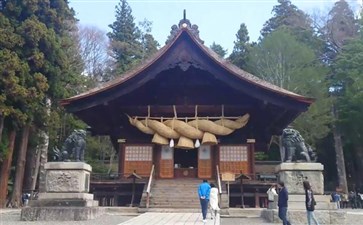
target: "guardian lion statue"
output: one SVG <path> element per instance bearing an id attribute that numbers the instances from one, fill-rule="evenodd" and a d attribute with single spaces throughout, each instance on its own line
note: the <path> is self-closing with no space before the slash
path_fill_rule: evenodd
<path id="1" fill-rule="evenodd" d="M 305 141 L 298 131 L 294 129 L 290 128 L 287 128 L 283 130 L 282 139 L 282 152 L 284 153 L 283 162 L 302 161 L 311 162 L 315 162 L 316 160 L 316 155 L 312 148 L 307 143 L 306 145 Z"/>
<path id="2" fill-rule="evenodd" d="M 65 141 L 60 151 L 56 146 L 53 150 L 58 161 L 84 161 L 84 155 L 86 144 L 85 138 L 86 136 L 86 131 L 81 129 L 75 129 L 71 134 Z"/>

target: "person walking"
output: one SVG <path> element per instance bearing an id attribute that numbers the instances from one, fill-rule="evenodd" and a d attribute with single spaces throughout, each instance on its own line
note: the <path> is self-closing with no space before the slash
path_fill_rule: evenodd
<path id="1" fill-rule="evenodd" d="M 279 181 L 278 186 L 280 190 L 278 196 L 278 207 L 279 207 L 278 212 L 279 218 L 282 220 L 283 224 L 284 225 L 291 225 L 287 218 L 288 200 L 288 192 L 285 186 L 284 182 L 280 182 Z"/>
<path id="2" fill-rule="evenodd" d="M 307 213 L 307 215 L 308 225 L 311 225 L 311 220 L 312 218 L 315 224 L 315 225 L 319 225 L 318 221 L 316 220 L 314 212 L 316 203 L 314 198 L 313 191 L 312 191 L 310 183 L 308 181 L 304 181 L 303 184 L 303 185 L 305 192 L 305 202 Z"/>
<path id="3" fill-rule="evenodd" d="M 216 218 L 217 214 L 218 211 L 220 210 L 218 202 L 218 190 L 212 182 L 210 185 L 211 186 L 210 195 L 210 199 L 209 201 L 211 213 L 211 219 Z"/>
<path id="4" fill-rule="evenodd" d="M 333 202 L 335 202 L 338 210 L 339 209 L 342 208 L 340 206 L 341 198 L 339 193 L 337 192 L 336 191 L 333 195 Z"/>
<path id="5" fill-rule="evenodd" d="M 203 180 L 203 182 L 199 185 L 198 189 L 198 193 L 200 201 L 202 211 L 203 221 L 205 224 L 206 222 L 206 218 L 208 207 L 208 206 L 210 195 L 211 188 L 207 180 Z"/>
<path id="6" fill-rule="evenodd" d="M 361 191 L 357 193 L 361 208 L 363 209 L 363 194 Z"/>
<path id="7" fill-rule="evenodd" d="M 276 208 L 275 199 L 276 195 L 277 197 L 278 195 L 276 191 L 276 186 L 274 183 L 268 190 L 266 193 L 267 193 L 268 197 L 268 208 L 271 209 Z"/>

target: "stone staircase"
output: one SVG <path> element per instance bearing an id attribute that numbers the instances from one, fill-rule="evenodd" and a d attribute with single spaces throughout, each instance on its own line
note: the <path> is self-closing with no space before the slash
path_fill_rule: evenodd
<path id="1" fill-rule="evenodd" d="M 198 179 L 186 178 L 188 179 L 161 179 L 155 180 L 151 189 L 151 194 L 149 208 L 148 212 L 153 210 L 151 209 L 187 209 L 191 210 L 200 209 L 200 204 L 197 191 L 198 187 L 202 180 Z M 143 194 L 140 205 L 140 207 L 146 207 L 146 196 L 147 195 Z M 215 183 L 214 179 L 208 181 Z"/>
<path id="2" fill-rule="evenodd" d="M 200 204 L 197 191 L 198 187 L 201 182 L 200 179 L 162 179 L 158 180 L 155 180 L 154 185 L 151 190 L 150 204 L 150 208 L 200 208 Z"/>

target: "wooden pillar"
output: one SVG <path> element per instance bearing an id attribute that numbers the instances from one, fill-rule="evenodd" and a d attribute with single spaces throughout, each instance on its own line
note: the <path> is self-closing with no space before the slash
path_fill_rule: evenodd
<path id="1" fill-rule="evenodd" d="M 255 150 L 255 139 L 247 139 L 247 142 L 249 150 L 249 163 L 250 161 L 249 168 L 252 179 L 255 179 L 255 154 L 254 156 Z"/>
<path id="2" fill-rule="evenodd" d="M 241 208 L 245 208 L 244 200 L 244 196 L 243 183 L 243 177 L 241 177 L 240 180 L 240 185 L 241 199 Z"/>
<path id="3" fill-rule="evenodd" d="M 119 179 L 122 179 L 124 175 L 124 171 L 125 159 L 125 144 L 121 143 L 120 142 L 119 149 L 119 172 L 118 170 L 119 175 Z"/>
<path id="4" fill-rule="evenodd" d="M 259 193 L 259 189 L 256 189 L 255 192 L 255 208 L 260 208 L 259 200 L 260 194 Z"/>

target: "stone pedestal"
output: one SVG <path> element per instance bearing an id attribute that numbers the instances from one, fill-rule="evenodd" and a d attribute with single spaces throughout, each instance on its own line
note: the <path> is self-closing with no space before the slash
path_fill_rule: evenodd
<path id="1" fill-rule="evenodd" d="M 356 223 L 348 223 L 346 222 L 351 221 L 348 217 L 347 211 L 335 210 L 315 210 L 314 212 L 316 218 L 320 224 L 332 224 L 337 225 L 354 224 Z M 291 224 L 302 224 L 306 225 L 307 223 L 307 214 L 305 209 L 303 210 L 290 210 L 290 206 L 288 212 L 288 216 L 287 216 Z M 261 213 L 261 217 L 265 219 L 267 222 L 272 223 L 280 224 L 283 222 L 279 219 L 278 214 L 278 210 L 276 209 L 264 209 Z M 358 218 L 363 219 L 363 215 Z"/>
<path id="2" fill-rule="evenodd" d="M 307 180 L 310 182 L 314 195 L 317 204 L 315 208 L 318 210 L 323 210 L 336 209 L 336 205 L 330 202 L 330 195 L 324 195 L 324 179 L 323 174 L 324 166 L 320 163 L 282 163 L 276 167 L 276 172 L 278 172 L 280 181 L 283 181 L 289 193 L 289 202 L 288 200 L 289 209 L 305 209 L 305 192 L 303 186 L 303 181 Z"/>
<path id="3" fill-rule="evenodd" d="M 280 181 L 284 182 L 286 187 L 288 190 L 289 194 L 305 194 L 303 187 L 303 181 L 307 180 L 310 182 L 313 191 L 315 195 L 324 194 L 324 179 L 323 174 L 324 166 L 320 163 L 282 163 L 274 169 L 278 172 Z"/>
<path id="4" fill-rule="evenodd" d="M 93 194 L 89 194 L 90 174 L 92 170 L 91 166 L 82 162 L 50 162 L 45 164 L 46 174 L 46 193 L 39 193 L 37 200 L 33 200 L 29 202 L 29 206 L 22 209 L 21 216 L 21 220 L 33 221 L 38 220 L 50 220 L 63 221 L 68 220 L 72 221 L 92 219 L 103 213 L 101 208 L 98 205 L 98 201 L 93 201 Z"/>
<path id="5" fill-rule="evenodd" d="M 288 218 L 292 224 L 306 224 L 305 192 L 303 186 L 303 181 L 308 180 L 311 184 L 315 199 L 317 203 L 315 207 L 315 215 L 320 224 L 346 224 L 347 212 L 336 210 L 336 205 L 330 202 L 330 195 L 324 195 L 324 179 L 323 174 L 324 166 L 319 163 L 282 163 L 276 167 L 276 172 L 278 172 L 280 181 L 283 181 L 289 193 L 288 208 Z M 266 219 L 268 222 L 281 223 L 281 221 L 278 216 L 278 209 L 266 209 L 262 211 L 262 217 Z"/>

